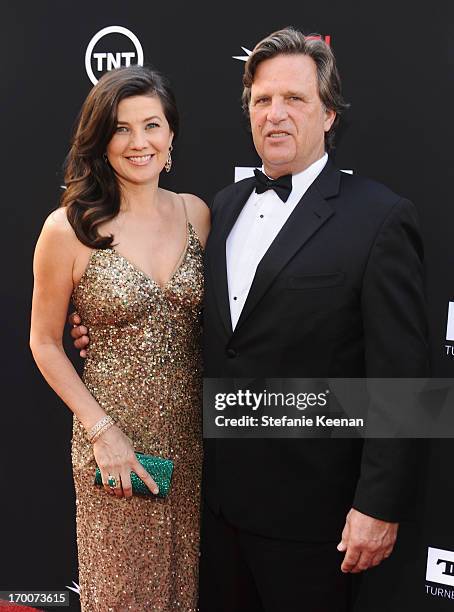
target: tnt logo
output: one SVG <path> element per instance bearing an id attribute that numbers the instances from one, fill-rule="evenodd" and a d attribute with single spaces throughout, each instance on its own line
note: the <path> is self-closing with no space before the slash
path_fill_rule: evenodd
<path id="1" fill-rule="evenodd" d="M 429 547 L 428 551 L 426 573 L 426 580 L 437 583 L 452 586 L 454 586 L 454 552 L 436 548 Z"/>
<path id="2" fill-rule="evenodd" d="M 87 47 L 85 55 L 85 66 L 87 74 L 91 82 L 95 85 L 104 72 L 123 66 L 128 66 L 132 64 L 144 65 L 144 56 L 142 47 L 140 42 L 133 32 L 122 26 L 109 26 L 97 32 L 90 41 Z"/>

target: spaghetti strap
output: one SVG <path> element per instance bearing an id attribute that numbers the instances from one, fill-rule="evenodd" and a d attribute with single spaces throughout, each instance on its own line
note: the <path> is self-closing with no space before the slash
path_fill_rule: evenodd
<path id="1" fill-rule="evenodd" d="M 180 193 L 179 195 L 183 203 L 184 212 L 185 214 L 186 223 L 188 226 L 189 222 L 187 211 L 186 203 L 184 198 Z"/>
<path id="2" fill-rule="evenodd" d="M 201 241 L 195 228 L 189 219 L 187 211 L 187 208 L 185 198 L 180 194 L 178 194 L 179 196 L 182 200 L 185 214 L 187 231 L 188 237 L 188 242 L 189 240 L 189 235 L 192 234 L 195 238 L 200 246 L 201 249 L 204 250 L 204 246 L 203 246 Z"/>

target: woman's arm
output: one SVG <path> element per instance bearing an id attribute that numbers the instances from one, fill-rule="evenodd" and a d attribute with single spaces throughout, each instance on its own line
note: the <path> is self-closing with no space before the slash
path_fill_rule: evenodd
<path id="1" fill-rule="evenodd" d="M 68 306 L 73 288 L 73 269 L 79 250 L 76 237 L 71 235 L 72 229 L 67 220 L 64 209 L 59 209 L 50 215 L 45 223 L 35 249 L 34 266 L 34 283 L 31 324 L 30 345 L 35 360 L 41 372 L 48 383 L 78 418 L 87 431 L 106 414 L 86 388 L 64 351 L 62 341 Z"/>
<path id="2" fill-rule="evenodd" d="M 76 416 L 88 432 L 102 418 L 107 415 L 83 383 L 65 353 L 62 342 L 62 337 L 69 303 L 74 283 L 73 272 L 77 257 L 84 249 L 77 239 L 66 217 L 66 210 L 60 209 L 50 215 L 46 221 L 36 246 L 34 261 L 34 285 L 31 322 L 30 345 L 35 360 L 45 379 Z M 110 474 L 121 484 L 114 491 L 118 497 L 131 497 L 132 493 L 130 478 L 131 469 L 141 478 L 152 492 L 158 493 L 158 486 L 137 460 L 130 439 L 115 425 L 105 431 L 93 444 L 94 455 L 101 472 L 105 489 L 112 494 L 107 482 Z"/>

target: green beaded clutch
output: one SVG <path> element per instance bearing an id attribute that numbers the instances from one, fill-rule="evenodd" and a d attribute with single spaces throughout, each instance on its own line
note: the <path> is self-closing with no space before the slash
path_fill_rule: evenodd
<path id="1" fill-rule="evenodd" d="M 136 452 L 136 456 L 139 462 L 151 476 L 158 486 L 159 492 L 156 496 L 152 493 L 141 479 L 133 472 L 131 472 L 131 481 L 133 494 L 165 498 L 169 492 L 170 488 L 173 470 L 173 462 L 172 460 Z M 95 484 L 102 485 L 102 476 L 98 467 L 95 474 Z"/>

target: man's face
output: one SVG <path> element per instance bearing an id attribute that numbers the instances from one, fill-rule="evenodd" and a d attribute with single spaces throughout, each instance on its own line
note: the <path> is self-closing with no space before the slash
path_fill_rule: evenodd
<path id="1" fill-rule="evenodd" d="M 302 171 L 324 154 L 324 135 L 330 128 L 336 116 L 334 111 L 325 109 L 319 97 L 316 67 L 315 62 L 308 56 L 300 54 L 297 55 L 279 55 L 263 61 L 258 65 L 251 88 L 251 99 L 249 109 L 252 134 L 255 147 L 264 164 L 264 169 L 267 175 L 274 178 L 287 174 L 294 174 Z"/>

